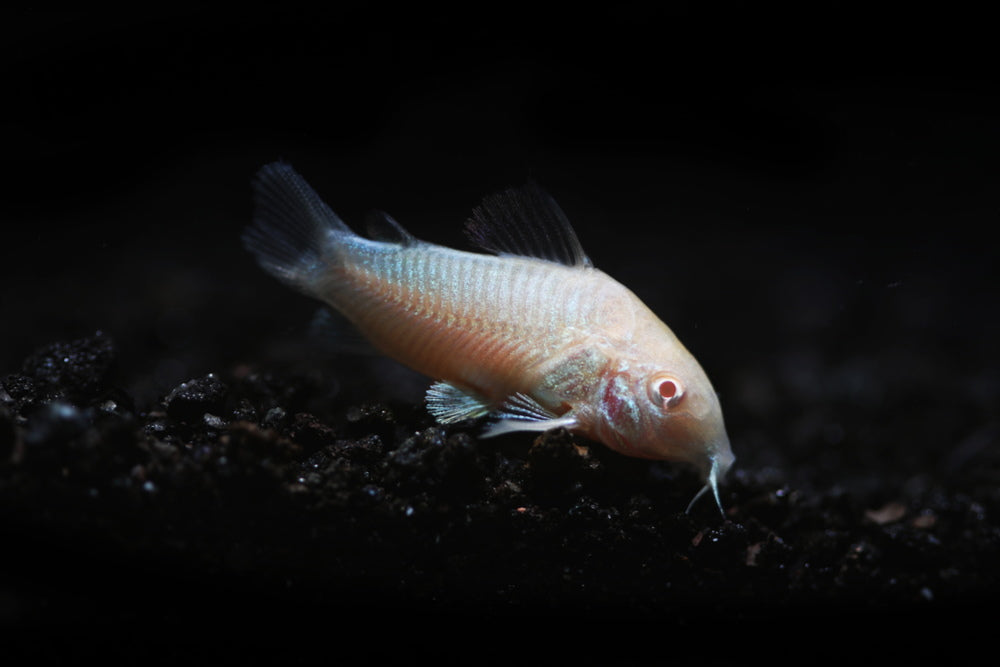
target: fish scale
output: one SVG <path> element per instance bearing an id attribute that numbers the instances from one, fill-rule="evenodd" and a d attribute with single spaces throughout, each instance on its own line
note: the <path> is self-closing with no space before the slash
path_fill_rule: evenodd
<path id="1" fill-rule="evenodd" d="M 409 353 L 415 367 L 431 376 L 440 376 L 445 369 L 439 367 L 443 360 L 422 354 L 430 337 L 440 337 L 453 345 L 469 344 L 467 351 L 486 363 L 506 369 L 513 364 L 524 367 L 536 362 L 540 337 L 550 340 L 557 331 L 553 320 L 564 314 L 564 309 L 541 309 L 536 304 L 549 302 L 566 303 L 567 292 L 577 293 L 567 281 L 554 280 L 551 271 L 539 271 L 530 260 L 521 260 L 515 272 L 509 262 L 475 254 L 436 250 L 431 252 L 405 248 L 382 251 L 376 261 L 360 263 L 347 257 L 340 291 L 355 293 L 351 304 L 332 296 L 334 302 L 389 354 Z M 407 338 L 378 335 L 385 327 L 382 318 L 397 319 L 401 317 L 410 319 Z M 482 279 L 477 286 L 461 277 L 475 274 Z M 516 326 L 528 335 L 519 339 L 511 337 Z M 405 286 L 394 282 L 394 276 L 408 275 Z M 374 308 L 378 304 L 393 304 L 393 308 Z M 378 314 L 379 318 L 366 318 L 363 313 Z M 542 347 L 550 347 L 555 343 L 544 341 Z M 582 324 L 569 321 L 569 326 Z"/>

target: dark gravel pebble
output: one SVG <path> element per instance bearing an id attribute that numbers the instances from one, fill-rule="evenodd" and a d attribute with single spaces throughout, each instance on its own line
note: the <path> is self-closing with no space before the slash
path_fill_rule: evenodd
<path id="1" fill-rule="evenodd" d="M 177 386 L 165 397 L 164 402 L 169 416 L 180 421 L 193 422 L 202 420 L 205 413 L 218 413 L 222 411 L 227 394 L 227 387 L 212 373 L 204 377 L 189 380 Z"/>
<path id="2" fill-rule="evenodd" d="M 85 399 L 93 397 L 104 387 L 115 358 L 115 351 L 113 340 L 99 331 L 92 336 L 67 342 L 57 342 L 39 349 L 25 359 L 22 365 L 22 372 L 33 379 L 44 387 L 61 391 L 71 397 Z"/>

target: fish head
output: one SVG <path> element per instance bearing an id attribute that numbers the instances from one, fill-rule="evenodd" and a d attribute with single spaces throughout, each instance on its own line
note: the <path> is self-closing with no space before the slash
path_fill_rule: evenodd
<path id="1" fill-rule="evenodd" d="M 629 364 L 608 374 L 598 401 L 601 424 L 597 430 L 600 439 L 614 449 L 631 456 L 659 460 L 683 461 L 696 465 L 706 482 L 705 491 L 711 489 L 719 503 L 717 485 L 735 459 L 724 424 L 720 402 L 706 374 L 691 356 L 681 363 L 667 364 Z"/>

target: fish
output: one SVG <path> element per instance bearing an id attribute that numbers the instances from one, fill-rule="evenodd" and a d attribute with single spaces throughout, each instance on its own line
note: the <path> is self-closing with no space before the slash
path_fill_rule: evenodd
<path id="1" fill-rule="evenodd" d="M 710 490 L 725 517 L 718 486 L 734 459 L 717 394 L 702 367 L 672 332 L 631 290 L 592 265 L 562 208 L 534 182 L 485 197 L 466 223 L 466 235 L 481 252 L 458 250 L 418 239 L 385 212 L 375 211 L 367 218 L 367 237 L 353 232 L 287 162 L 275 162 L 261 167 L 254 180 L 254 211 L 251 223 L 243 232 L 243 244 L 266 272 L 341 314 L 380 352 L 433 379 L 425 397 L 427 410 L 442 425 L 487 418 L 481 437 L 564 428 L 630 457 L 693 463 L 705 482 L 688 507 Z"/>

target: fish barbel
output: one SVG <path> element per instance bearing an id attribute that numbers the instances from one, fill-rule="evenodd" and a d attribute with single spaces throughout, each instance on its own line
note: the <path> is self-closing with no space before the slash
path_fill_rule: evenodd
<path id="1" fill-rule="evenodd" d="M 255 181 L 255 217 L 243 236 L 245 245 L 268 273 L 339 311 L 381 352 L 436 380 L 426 393 L 428 411 L 442 424 L 490 415 L 484 437 L 519 431 L 542 431 L 563 427 L 632 457 L 692 462 L 707 481 L 688 507 L 710 489 L 721 511 L 718 483 L 734 460 L 716 394 L 704 371 L 669 328 L 628 289 L 592 265 L 560 207 L 534 184 L 486 198 L 474 211 L 465 231 L 477 246 L 493 254 L 465 252 L 418 240 L 384 212 L 369 216 L 367 239 L 351 231 L 288 164 L 276 163 L 262 167 Z"/>

